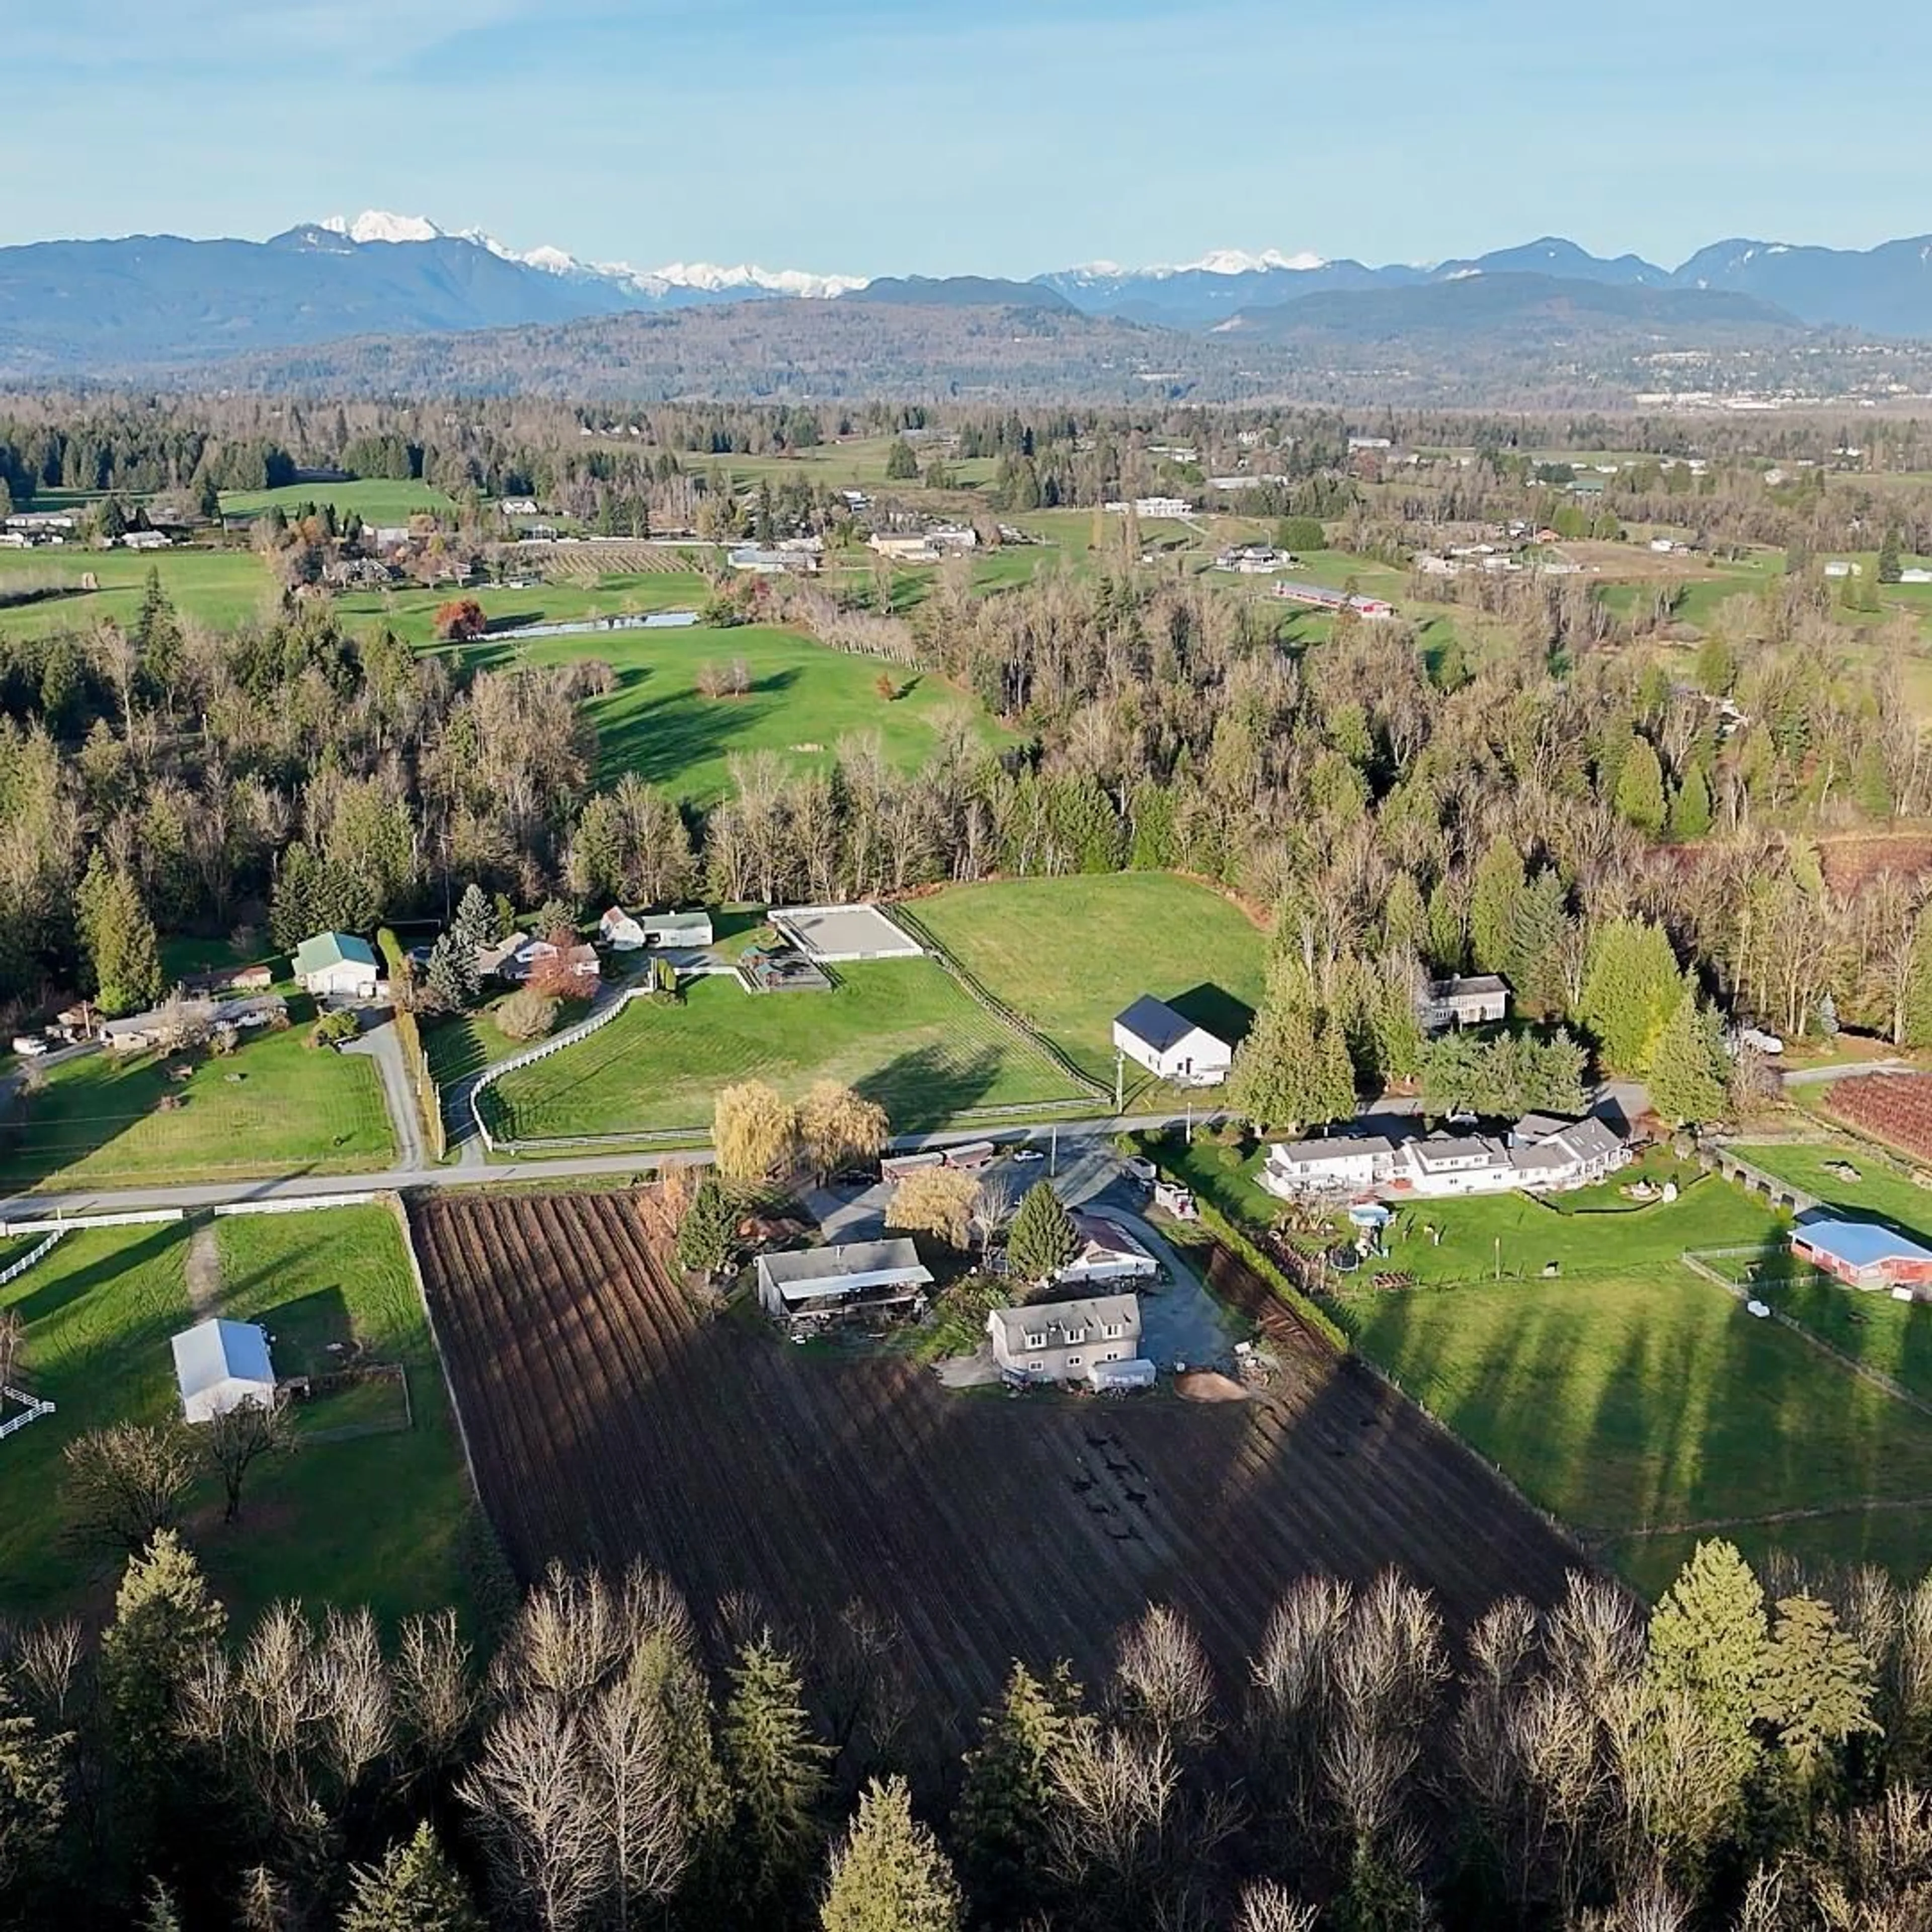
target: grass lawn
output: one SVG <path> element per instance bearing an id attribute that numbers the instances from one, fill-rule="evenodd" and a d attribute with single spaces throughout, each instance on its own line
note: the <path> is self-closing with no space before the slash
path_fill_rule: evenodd
<path id="1" fill-rule="evenodd" d="M 182 615 L 216 628 L 230 628 L 258 614 L 274 592 L 261 560 L 248 550 L 172 550 L 152 554 L 63 547 L 58 550 L 0 550 L 0 595 L 10 578 L 52 581 L 68 587 L 64 593 L 24 604 L 0 607 L 0 636 L 35 637 L 58 632 L 85 632 L 105 618 L 130 628 L 138 616 L 149 570 L 158 572 L 164 588 Z M 99 587 L 90 592 L 80 588 L 84 575 L 91 572 Z"/>
<path id="2" fill-rule="evenodd" d="M 493 631 L 662 610 L 700 608 L 711 592 L 696 573 L 680 571 L 602 575 L 588 581 L 555 576 L 520 589 L 484 585 L 457 590 L 403 584 L 342 595 L 330 607 L 345 627 L 364 633 L 388 627 L 407 641 L 424 646 L 433 643 L 434 613 L 454 597 L 475 599 L 484 610 Z M 599 656 L 641 640 L 620 632 L 608 638 L 592 633 L 554 642 L 575 647 L 570 656 Z M 493 663 L 518 646 L 508 642 L 496 646 L 487 638 L 468 652 L 474 662 Z"/>
<path id="3" fill-rule="evenodd" d="M 385 1618 L 464 1598 L 462 1537 L 471 1499 L 446 1384 L 394 1213 L 385 1205 L 224 1219 L 216 1224 L 225 1316 L 261 1322 L 272 1334 L 278 1375 L 325 1374 L 347 1359 L 404 1367 L 412 1427 L 396 1430 L 400 1408 L 392 1384 L 376 1384 L 323 1397 L 301 1412 L 305 1432 L 345 1430 L 367 1422 L 380 1430 L 352 1440 L 308 1440 L 298 1456 L 267 1469 L 248 1501 L 233 1558 L 218 1566 L 231 1601 L 288 1594 L 371 1605 Z"/>
<path id="4" fill-rule="evenodd" d="M 1066 1078 L 1036 1046 L 985 1012 L 934 962 L 910 959 L 842 965 L 833 991 L 750 995 L 734 978 L 708 977 L 691 982 L 680 1004 L 638 1001 L 580 1045 L 514 1072 L 485 1091 L 494 1131 L 510 1139 L 708 1128 L 718 1090 L 736 1081 L 757 1078 L 794 1096 L 821 1077 L 851 1084 L 886 1107 L 896 1132 L 930 1130 L 985 1108 L 1072 1099 Z"/>
<path id="5" fill-rule="evenodd" d="M 1741 1157 L 1854 1219 L 1881 1219 L 1925 1240 L 1932 1241 L 1932 1192 L 1916 1185 L 1900 1167 L 1870 1146 L 1844 1138 L 1813 1143 L 1739 1145 L 1732 1150 Z M 1825 1172 L 1826 1162 L 1847 1162 L 1858 1172 L 1856 1181 Z"/>
<path id="6" fill-rule="evenodd" d="M 218 1486 L 210 1478 L 192 1497 L 188 1531 L 218 1592 L 244 1620 L 278 1597 L 371 1604 L 386 1620 L 464 1599 L 464 1580 L 457 1550 L 470 1503 L 449 1406 L 392 1216 L 375 1207 L 226 1222 L 216 1229 L 224 1278 L 218 1312 L 238 1318 L 266 1318 L 279 1337 L 276 1365 L 285 1374 L 305 1365 L 297 1338 L 333 1331 L 366 1342 L 374 1358 L 408 1365 L 414 1430 L 344 1442 L 310 1442 L 286 1462 L 260 1464 L 250 1473 L 238 1523 L 223 1525 Z M 68 1544 L 61 1491 L 64 1446 L 87 1430 L 122 1420 L 158 1424 L 178 1414 L 169 1338 L 194 1320 L 185 1282 L 189 1231 L 177 1226 L 70 1234 L 44 1262 L 0 1292 L 0 1306 L 16 1306 L 26 1322 L 26 1365 L 33 1387 L 57 1408 L 0 1444 L 8 1508 L 0 1513 L 0 1616 L 33 1618 L 107 1608 L 122 1559 Z"/>
<path id="7" fill-rule="evenodd" d="M 365 1057 L 309 1048 L 301 1021 L 285 1030 L 246 1039 L 233 1055 L 140 1055 L 126 1059 L 96 1051 L 48 1069 L 44 1088 L 30 1098 L 16 1138 L 0 1146 L 0 1184 L 37 1186 L 116 1186 L 250 1176 L 303 1168 L 349 1172 L 380 1170 L 397 1154 L 374 1063 Z M 184 1082 L 170 1080 L 166 1069 L 185 1063 L 195 1070 Z M 178 1100 L 178 1108 L 163 1109 L 165 1099 Z"/>
<path id="8" fill-rule="evenodd" d="M 342 482 L 299 483 L 269 490 L 223 492 L 220 506 L 224 514 L 254 515 L 278 506 L 292 517 L 301 506 L 332 502 L 340 518 L 356 513 L 368 524 L 389 526 L 403 525 L 412 513 L 422 511 L 446 511 L 454 508 L 453 500 L 442 492 L 418 481 L 374 478 Z"/>
<path id="9" fill-rule="evenodd" d="M 1207 887 L 1171 874 L 1134 873 L 1033 879 L 954 887 L 917 901 L 911 908 L 954 958 L 1094 1078 L 1112 1083 L 1114 1069 L 1110 1024 L 1115 1016 L 1143 993 L 1162 998 L 1222 1038 L 1237 1040 L 1246 1032 L 1263 991 L 1265 938 L 1239 908 Z"/>
<path id="10" fill-rule="evenodd" d="M 571 636 L 530 642 L 521 661 L 538 664 L 601 659 L 617 674 L 615 688 L 586 704 L 600 735 L 600 781 L 608 784 L 628 770 L 700 805 L 714 802 L 729 790 L 728 758 L 734 752 L 771 750 L 791 766 L 830 767 L 842 736 L 876 732 L 889 761 L 902 770 L 916 768 L 938 748 L 940 719 L 950 711 L 967 712 L 987 742 L 1004 742 L 1007 735 L 985 718 L 971 698 L 933 676 L 832 650 L 796 633 L 766 626 Z M 706 699 L 696 688 L 700 668 L 742 659 L 750 674 L 751 688 L 742 697 Z M 891 678 L 895 694 L 888 699 L 877 688 L 882 675 Z M 533 596 L 550 599 L 550 586 Z"/>

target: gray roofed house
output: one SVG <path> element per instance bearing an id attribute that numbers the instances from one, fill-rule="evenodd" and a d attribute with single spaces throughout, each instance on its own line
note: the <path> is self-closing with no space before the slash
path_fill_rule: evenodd
<path id="1" fill-rule="evenodd" d="M 1430 983 L 1418 1004 L 1418 1018 L 1426 1032 L 1438 1033 L 1454 1028 L 1501 1022 L 1508 1017 L 1510 994 L 1508 982 L 1497 975 L 1456 976 Z"/>
<path id="2" fill-rule="evenodd" d="M 1594 1118 L 1562 1125 L 1556 1132 L 1543 1136 L 1529 1147 L 1518 1144 L 1514 1156 L 1523 1186 L 1528 1190 L 1583 1186 L 1602 1179 L 1624 1165 L 1629 1156 L 1622 1140 L 1603 1120 Z"/>
<path id="3" fill-rule="evenodd" d="M 759 1302 L 767 1314 L 777 1319 L 837 1319 L 854 1316 L 903 1312 L 920 1304 L 933 1279 L 910 1239 L 899 1238 L 758 1256 L 755 1269 Z"/>
<path id="4" fill-rule="evenodd" d="M 1232 1063 L 1232 1048 L 1158 999 L 1144 994 L 1118 1016 L 1112 1024 L 1112 1041 L 1118 1051 L 1162 1080 L 1182 1085 L 1215 1085 L 1225 1080 Z"/>
<path id="5" fill-rule="evenodd" d="M 190 1424 L 206 1423 L 249 1402 L 269 1406 L 274 1400 L 276 1384 L 266 1332 L 256 1324 L 212 1318 L 172 1337 L 172 1347 L 184 1418 Z"/>
<path id="6" fill-rule="evenodd" d="M 708 911 L 700 908 L 637 916 L 635 922 L 644 934 L 645 944 L 652 946 L 672 948 L 695 948 L 710 946 L 715 937 L 712 921 Z"/>
<path id="7" fill-rule="evenodd" d="M 1130 1292 L 992 1310 L 986 1318 L 994 1360 L 1004 1373 L 1021 1380 L 1058 1382 L 1090 1378 L 1095 1369 L 1138 1359 L 1142 1328 L 1138 1298 Z"/>

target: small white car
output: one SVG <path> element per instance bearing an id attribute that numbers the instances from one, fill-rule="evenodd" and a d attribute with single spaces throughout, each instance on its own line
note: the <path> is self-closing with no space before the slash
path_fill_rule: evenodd
<path id="1" fill-rule="evenodd" d="M 46 1054 L 50 1050 L 48 1042 L 36 1036 L 22 1034 L 15 1036 L 10 1043 L 13 1052 L 24 1058 L 36 1058 Z"/>
<path id="2" fill-rule="evenodd" d="M 1032 1146 L 1023 1145 L 1013 1150 L 1010 1157 L 1015 1162 L 1030 1162 L 1040 1161 L 1046 1157 L 1042 1150 Z"/>
<path id="3" fill-rule="evenodd" d="M 1123 1164 L 1126 1172 L 1135 1179 L 1149 1186 L 1153 1186 L 1157 1179 L 1157 1170 L 1154 1162 L 1142 1156 L 1127 1156 Z"/>

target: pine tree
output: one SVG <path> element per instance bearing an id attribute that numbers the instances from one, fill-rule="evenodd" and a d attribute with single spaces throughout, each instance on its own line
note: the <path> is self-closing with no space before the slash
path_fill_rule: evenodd
<path id="1" fill-rule="evenodd" d="M 1663 769 L 1655 748 L 1646 737 L 1636 737 L 1624 759 L 1616 782 L 1616 808 L 1621 818 L 1652 837 L 1662 830 L 1666 818 Z"/>
<path id="2" fill-rule="evenodd" d="M 1929 901 L 1918 910 L 1914 926 L 1902 1006 L 1902 1045 L 1916 1047 L 1932 1046 L 1932 901 Z"/>
<path id="3" fill-rule="evenodd" d="M 1000 1702 L 982 1717 L 979 1743 L 968 1755 L 952 1832 L 975 1903 L 989 1924 L 1016 1924 L 1049 1902 L 1046 1888 L 1054 1813 L 1059 1802 L 1054 1762 L 1077 1729 L 1091 1722 L 1079 1712 L 1080 1688 L 1064 1664 L 1042 1682 L 1019 1664 L 1014 1664 Z"/>
<path id="4" fill-rule="evenodd" d="M 1701 766 L 1693 762 L 1686 770 L 1683 780 L 1672 798 L 1668 830 L 1672 840 L 1686 842 L 1701 838 L 1709 832 L 1712 822 L 1712 804 L 1708 784 Z"/>
<path id="5" fill-rule="evenodd" d="M 76 904 L 82 941 L 93 976 L 97 1002 L 105 1015 L 113 1018 L 152 1005 L 160 996 L 163 983 L 155 933 L 131 876 L 110 866 L 97 848 L 78 890 Z"/>
<path id="6" fill-rule="evenodd" d="M 158 1879 L 151 1880 L 144 1894 L 142 1914 L 137 1922 L 137 1932 L 182 1932 L 182 1922 L 171 1892 Z"/>
<path id="7" fill-rule="evenodd" d="M 1851 1636 L 1842 1630 L 1831 1606 L 1807 1595 L 1780 1600 L 1764 1658 L 1760 1682 L 1760 1713 L 1777 1729 L 1779 1742 L 1804 1786 L 1813 1785 L 1831 1754 L 1856 1733 L 1877 1733 L 1881 1728 L 1870 1714 L 1875 1691 L 1871 1665 Z"/>
<path id="8" fill-rule="evenodd" d="M 823 1932 L 956 1932 L 962 1921 L 964 1900 L 950 1862 L 932 1829 L 913 1818 L 908 1784 L 895 1775 L 883 1784 L 872 1780 L 860 1796 L 856 1815 L 845 1838 L 834 1850 L 820 1919 Z"/>
<path id="9" fill-rule="evenodd" d="M 1049 1182 L 1036 1183 L 1020 1201 L 1007 1234 L 1007 1251 L 1010 1268 L 1018 1280 L 1030 1284 L 1046 1282 L 1067 1265 L 1080 1250 L 1080 1239 L 1064 1204 Z"/>
<path id="10" fill-rule="evenodd" d="M 738 1216 L 730 1194 L 715 1172 L 706 1172 L 680 1223 L 676 1239 L 676 1256 L 681 1267 L 711 1280 L 728 1264 L 735 1245 Z"/>
<path id="11" fill-rule="evenodd" d="M 902 435 L 895 438 L 887 452 L 884 472 L 886 480 L 897 482 L 916 482 L 919 476 L 916 455 Z"/>
<path id="12" fill-rule="evenodd" d="M 1900 580 L 1902 571 L 1900 535 L 1896 526 L 1888 526 L 1885 532 L 1877 558 L 1876 581 L 1885 585 L 1898 584 Z"/>
<path id="13" fill-rule="evenodd" d="M 1420 954 L 1428 940 L 1428 913 L 1420 889 L 1412 874 L 1402 870 L 1391 880 L 1382 908 L 1382 951 L 1390 954 Z"/>
<path id="14" fill-rule="evenodd" d="M 1595 1039 L 1604 1070 L 1614 1074 L 1640 1076 L 1649 1065 L 1654 1044 L 1677 1005 L 1682 990 L 1681 972 L 1674 950 L 1662 928 L 1642 920 L 1617 920 L 1600 928 L 1588 947 L 1576 1016 Z"/>
<path id="15" fill-rule="evenodd" d="M 1661 1118 L 1674 1125 L 1695 1126 L 1723 1118 L 1728 1102 L 1730 1068 L 1717 1014 L 1699 999 L 1695 985 L 1687 976 L 1677 1006 L 1658 1036 L 1652 1052 L 1647 1084 L 1652 1104 Z"/>
<path id="16" fill-rule="evenodd" d="M 1332 1015 L 1324 1015 L 1316 1030 L 1315 1064 L 1316 1082 L 1310 1118 L 1324 1122 L 1341 1120 L 1353 1116 L 1357 1101 L 1354 1069 L 1344 1026 Z"/>
<path id="17" fill-rule="evenodd" d="M 1759 1762 L 1762 1750 L 1755 1730 L 1766 1664 L 1767 1621 L 1762 1588 L 1736 1547 L 1726 1542 L 1701 1541 L 1652 1614 L 1649 1626 L 1646 1683 L 1654 1696 L 1684 1698 L 1702 1721 L 1713 1744 L 1712 1764 L 1734 1801 Z"/>
<path id="18" fill-rule="evenodd" d="M 434 942 L 424 972 L 424 986 L 435 1006 L 446 1012 L 460 1012 L 473 1003 L 481 989 L 474 952 L 466 950 L 453 931 L 445 931 Z"/>
<path id="19" fill-rule="evenodd" d="M 1504 973 L 1510 964 L 1517 902 L 1526 885 L 1522 856 L 1513 843 L 1499 836 L 1486 849 L 1476 866 L 1472 886 L 1468 921 L 1470 947 L 1476 968 L 1482 972 Z"/>
<path id="20" fill-rule="evenodd" d="M 1894 815 L 1894 803 L 1892 776 L 1882 745 L 1876 738 L 1868 740 L 1861 748 L 1854 760 L 1851 777 L 1851 790 L 1858 806 L 1870 817 L 1887 819 Z"/>
<path id="21" fill-rule="evenodd" d="M 67 1806 L 67 1750 L 72 1739 L 65 1735 L 45 1736 L 32 1717 L 16 1709 L 12 1690 L 5 1677 L 0 1676 L 0 1917 L 4 1917 L 6 1900 L 36 1889 L 44 1860 L 56 1840 Z"/>
<path id="22" fill-rule="evenodd" d="M 462 954 L 473 963 L 476 955 L 489 945 L 497 934 L 496 911 L 479 886 L 472 881 L 461 894 L 449 931 L 458 944 Z"/>
<path id="23" fill-rule="evenodd" d="M 796 1669 L 792 1661 L 764 1636 L 742 1646 L 729 1671 L 730 1688 L 722 1726 L 722 1757 L 734 1807 L 730 1840 L 734 1856 L 733 1883 L 747 1922 L 767 1923 L 756 1916 L 763 1910 L 781 1923 L 809 1870 L 819 1833 L 817 1812 L 824 1796 L 828 1750 L 812 1737 Z"/>
<path id="24" fill-rule="evenodd" d="M 442 1852 L 432 1826 L 425 1820 L 408 1840 L 394 1845 L 376 1865 L 357 1868 L 352 1878 L 350 1900 L 340 1921 L 340 1932 L 484 1932 L 484 1921 L 473 1907 L 462 1879 Z"/>

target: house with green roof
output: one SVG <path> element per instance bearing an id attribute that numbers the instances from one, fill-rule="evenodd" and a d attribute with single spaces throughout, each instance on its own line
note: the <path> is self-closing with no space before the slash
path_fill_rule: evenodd
<path id="1" fill-rule="evenodd" d="M 293 974 L 306 990 L 317 998 L 366 1000 L 375 998 L 380 974 L 375 951 L 365 940 L 352 935 L 328 932 L 304 940 L 293 955 Z"/>

